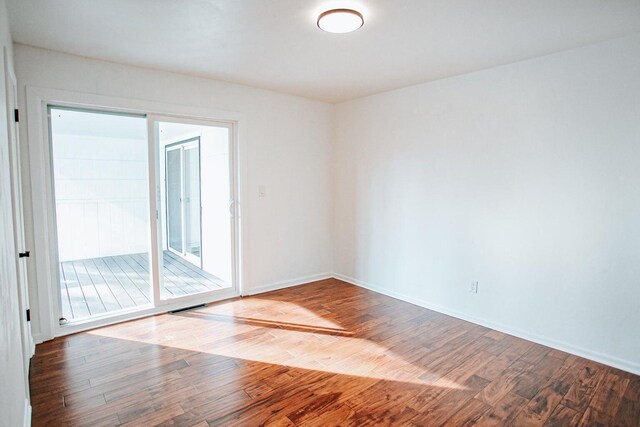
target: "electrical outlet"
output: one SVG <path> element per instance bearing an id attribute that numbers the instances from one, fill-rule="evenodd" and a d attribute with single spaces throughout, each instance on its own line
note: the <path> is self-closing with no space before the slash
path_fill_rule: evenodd
<path id="1" fill-rule="evenodd" d="M 471 282 L 469 289 L 469 292 L 472 293 L 477 294 L 478 292 L 478 288 L 479 282 L 477 281 L 473 281 L 475 282 Z"/>

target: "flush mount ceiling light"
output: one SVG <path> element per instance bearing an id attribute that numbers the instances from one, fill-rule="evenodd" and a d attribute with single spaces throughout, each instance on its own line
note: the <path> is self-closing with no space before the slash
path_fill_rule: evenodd
<path id="1" fill-rule="evenodd" d="M 331 9 L 333 10 L 328 10 L 320 14 L 317 21 L 317 26 L 324 31 L 332 33 L 346 33 L 354 31 L 363 26 L 364 22 L 362 14 L 352 9 Z"/>

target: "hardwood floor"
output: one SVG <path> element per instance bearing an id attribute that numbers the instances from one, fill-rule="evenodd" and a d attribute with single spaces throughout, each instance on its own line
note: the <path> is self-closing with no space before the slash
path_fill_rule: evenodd
<path id="1" fill-rule="evenodd" d="M 331 425 L 478 426 L 514 425 L 519 426 L 640 426 L 640 377 L 625 372 L 450 317 L 331 279 L 252 297 L 221 302 L 194 311 L 152 317 L 61 338 L 38 345 L 31 367 L 31 390 L 34 425 L 141 426 L 161 425 L 182 426 L 327 426 Z"/>

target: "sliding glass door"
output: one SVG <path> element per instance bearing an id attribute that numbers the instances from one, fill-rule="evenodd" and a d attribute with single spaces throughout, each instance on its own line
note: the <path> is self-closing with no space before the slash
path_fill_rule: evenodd
<path id="1" fill-rule="evenodd" d="M 233 209 L 234 187 L 233 126 L 227 123 L 201 122 L 174 119 L 160 120 L 143 115 L 113 113 L 101 110 L 48 106 L 51 153 L 51 173 L 55 218 L 56 261 L 58 276 L 56 293 L 60 325 L 75 324 L 168 304 L 189 304 L 197 299 L 204 301 L 233 288 L 235 265 L 235 221 Z"/>
<path id="2" fill-rule="evenodd" d="M 163 153 L 163 159 L 155 177 L 160 184 L 159 211 L 160 249 L 162 253 L 163 272 L 161 283 L 161 297 L 166 300 L 202 293 L 219 291 L 231 287 L 233 280 L 233 217 L 231 207 L 233 197 L 232 160 L 232 127 L 227 124 L 201 124 L 197 122 L 169 119 L 155 121 L 156 139 L 156 152 Z"/>

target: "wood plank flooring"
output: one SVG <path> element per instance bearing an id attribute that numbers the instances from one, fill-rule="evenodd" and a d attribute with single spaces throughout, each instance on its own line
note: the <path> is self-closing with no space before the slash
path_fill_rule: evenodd
<path id="1" fill-rule="evenodd" d="M 150 304 L 150 290 L 148 253 L 141 253 L 64 262 L 60 263 L 62 316 L 69 320 L 74 320 Z M 170 298 L 229 287 L 223 281 L 168 251 L 163 252 L 163 271 L 164 287 Z"/>
<path id="2" fill-rule="evenodd" d="M 170 315 L 155 316 L 53 340 L 39 345 L 31 366 L 31 391 L 34 425 L 97 426 L 332 426 L 394 425 L 403 426 L 640 426 L 640 377 L 590 361 L 450 317 L 331 279 L 261 295 L 215 303 L 201 309 Z"/>

